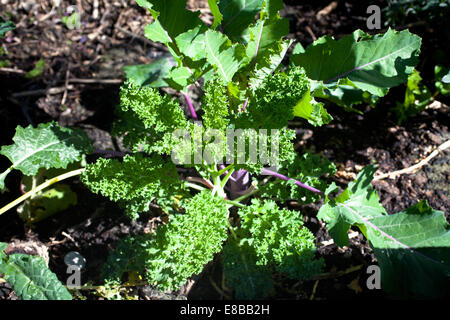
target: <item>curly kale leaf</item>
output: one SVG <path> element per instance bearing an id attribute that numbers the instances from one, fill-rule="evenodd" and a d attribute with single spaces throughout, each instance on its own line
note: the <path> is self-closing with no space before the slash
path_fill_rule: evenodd
<path id="1" fill-rule="evenodd" d="M 333 176 L 336 171 L 336 166 L 326 158 L 319 155 L 308 152 L 299 157 L 297 155 L 292 162 L 288 161 L 284 162 L 279 172 L 280 173 L 294 179 L 302 182 L 310 186 L 320 190 L 325 190 L 327 186 L 327 182 L 320 178 L 327 175 Z M 268 198 L 284 202 L 285 200 L 295 199 L 302 203 L 311 203 L 320 199 L 320 195 L 309 191 L 296 185 L 294 180 L 285 181 L 278 178 L 277 180 L 271 181 L 261 187 L 261 197 Z"/>
<path id="2" fill-rule="evenodd" d="M 278 167 L 284 163 L 293 161 L 296 156 L 292 141 L 295 137 L 295 131 L 286 128 L 270 130 L 238 129 L 234 131 L 236 136 L 227 135 L 228 152 L 227 164 L 235 163 L 235 169 L 244 169 L 252 173 L 259 174 L 264 167 Z M 231 159 L 231 155 L 235 155 L 232 163 Z"/>
<path id="3" fill-rule="evenodd" d="M 183 183 L 178 177 L 176 169 L 173 163 L 165 161 L 162 157 L 155 155 L 150 158 L 146 158 L 140 154 L 133 155 L 135 156 L 126 155 L 121 162 L 115 159 L 99 159 L 95 164 L 89 164 L 81 177 L 82 182 L 94 193 L 100 193 L 113 201 L 117 201 L 126 209 L 131 218 L 137 218 L 138 213 L 148 210 L 151 202 L 155 199 L 157 203 L 164 203 L 164 200 L 172 199 L 175 196 L 184 192 L 184 187 Z"/>
<path id="4" fill-rule="evenodd" d="M 227 284 L 234 289 L 234 294 L 236 299 L 246 299 L 250 300 L 267 298 L 273 287 L 272 271 L 267 265 L 258 265 L 256 253 L 253 247 L 252 247 L 246 243 L 241 243 L 230 237 L 225 246 L 223 252 L 223 270 Z"/>
<path id="5" fill-rule="evenodd" d="M 145 262 L 143 254 L 150 238 L 146 235 L 133 237 L 127 236 L 120 240 L 116 248 L 112 251 L 110 253 L 105 264 L 102 269 L 101 277 L 105 282 L 107 284 L 120 284 L 121 282 L 122 275 L 127 272 L 139 271 L 144 269 Z"/>
<path id="6" fill-rule="evenodd" d="M 216 77 L 206 82 L 204 88 L 205 94 L 202 100 L 202 108 L 204 112 L 203 119 L 203 123 L 206 128 L 211 129 L 215 129 L 224 130 L 227 126 L 229 122 L 228 116 L 229 114 L 228 107 L 229 109 L 229 100 L 228 95 L 227 88 L 220 78 Z"/>
<path id="7" fill-rule="evenodd" d="M 187 127 L 187 121 L 182 110 L 177 102 L 167 95 L 162 96 L 157 89 L 146 87 L 141 87 L 128 80 L 122 87 L 120 92 L 121 104 L 117 112 L 121 119 L 114 127 L 113 134 L 118 135 L 124 134 L 124 144 L 135 152 L 139 151 L 143 151 L 147 153 L 156 152 L 169 154 L 173 146 L 173 141 L 171 141 L 171 135 L 174 130 Z"/>
<path id="8" fill-rule="evenodd" d="M 227 221 L 228 211 L 224 200 L 219 197 L 214 197 L 207 191 L 198 194 L 185 204 L 186 213 L 172 216 L 169 223 L 160 227 L 146 249 L 146 275 L 149 282 L 164 290 L 172 290 L 177 289 L 186 282 L 189 277 L 202 271 L 205 264 L 212 260 L 214 255 L 222 249 L 222 243 L 227 237 Z"/>
<path id="9" fill-rule="evenodd" d="M 258 87 L 253 90 L 246 112 L 239 116 L 236 123 L 237 127 L 254 128 L 279 129 L 287 126 L 289 120 L 292 120 L 296 116 L 302 117 L 315 124 L 327 123 L 332 119 L 322 106 L 317 104 L 312 105 L 313 101 L 310 96 L 310 84 L 309 80 L 306 76 L 303 68 L 296 67 L 289 70 L 287 73 L 281 72 L 276 73 L 267 77 L 265 81 Z"/>
<path id="10" fill-rule="evenodd" d="M 279 209 L 275 202 L 271 201 L 262 202 L 254 198 L 251 205 L 238 211 L 241 218 L 241 228 L 237 230 L 238 237 L 241 239 L 241 244 L 246 243 L 255 250 L 258 265 L 274 266 L 277 271 L 288 275 L 289 277 L 301 280 L 307 279 L 315 274 L 319 273 L 323 266 L 323 260 L 315 260 L 315 254 L 316 248 L 314 242 L 314 236 L 307 228 L 303 226 L 302 217 L 298 211 L 290 211 L 286 209 Z"/>

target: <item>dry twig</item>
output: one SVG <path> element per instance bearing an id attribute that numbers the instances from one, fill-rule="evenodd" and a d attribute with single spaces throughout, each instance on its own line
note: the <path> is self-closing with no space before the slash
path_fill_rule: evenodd
<path id="1" fill-rule="evenodd" d="M 413 173 L 417 171 L 427 164 L 441 152 L 445 150 L 450 147 L 450 140 L 448 140 L 442 144 L 438 147 L 428 156 L 424 159 L 418 163 L 412 166 L 399 170 L 392 172 L 379 175 L 374 177 L 373 181 L 376 181 L 381 180 L 387 178 L 393 179 L 400 175 L 405 174 Z"/>

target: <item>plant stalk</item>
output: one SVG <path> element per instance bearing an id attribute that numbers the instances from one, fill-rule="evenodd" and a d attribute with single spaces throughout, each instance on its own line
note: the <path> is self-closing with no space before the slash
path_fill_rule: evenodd
<path id="1" fill-rule="evenodd" d="M 321 191 L 317 189 L 307 185 L 299 181 L 288 177 L 281 174 L 277 172 L 272 171 L 267 169 L 263 169 L 261 173 L 264 175 L 270 175 L 282 180 L 288 181 L 293 180 L 295 181 L 295 184 L 305 189 L 315 193 L 323 195 L 324 193 Z"/>
<path id="2" fill-rule="evenodd" d="M 0 209 L 0 215 L 14 207 L 24 201 L 31 197 L 35 194 L 52 185 L 60 181 L 82 174 L 82 173 L 85 169 L 84 168 L 80 169 L 79 169 L 65 173 L 61 175 L 48 180 L 45 182 L 34 188 L 20 197 L 13 201 L 7 205 Z"/>

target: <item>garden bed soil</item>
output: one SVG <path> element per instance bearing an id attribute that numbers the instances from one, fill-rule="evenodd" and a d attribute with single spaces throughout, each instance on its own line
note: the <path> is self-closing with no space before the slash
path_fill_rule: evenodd
<path id="1" fill-rule="evenodd" d="M 100 1 L 100 6 L 95 8 L 92 1 L 81 0 L 85 22 L 81 30 L 69 30 L 58 20 L 67 8 L 65 2 L 51 15 L 52 1 L 20 1 L 4 0 L 0 6 L 0 12 L 10 12 L 17 27 L 2 44 L 7 50 L 11 68 L 16 68 L 15 72 L 3 72 L 0 81 L 0 145 L 10 144 L 16 124 L 24 126 L 55 120 L 61 124 L 82 127 L 94 141 L 97 150 L 120 149 L 120 141 L 108 135 L 114 120 L 114 109 L 118 102 L 118 93 L 123 65 L 148 63 L 166 52 L 159 46 L 153 45 L 143 37 L 144 25 L 150 21 L 149 15 L 130 1 Z M 335 120 L 324 127 L 314 128 L 303 122 L 293 121 L 290 126 L 297 131 L 296 147 L 299 154 L 309 150 L 324 155 L 336 164 L 339 173 L 331 179 L 343 189 L 365 165 L 377 163 L 377 174 L 390 172 L 413 165 L 450 137 L 448 99 L 411 118 L 400 126 L 392 112 L 395 102 L 403 100 L 404 86 L 393 89 L 375 108 L 361 106 L 362 114 L 348 113 L 335 106 L 327 107 Z M 156 207 L 136 221 L 127 219 L 116 204 L 87 190 L 78 179 L 72 179 L 69 184 L 78 197 L 76 205 L 32 227 L 26 227 L 14 209 L 0 216 L 0 242 L 28 241 L 48 248 L 49 266 L 63 282 L 67 277 L 64 256 L 71 251 L 77 251 L 86 258 L 87 264 L 82 273 L 82 283 L 100 284 L 99 274 L 110 250 L 126 235 L 147 232 L 160 222 L 161 212 Z M 325 226 L 316 217 L 320 203 L 302 207 L 292 201 L 287 207 L 303 212 L 305 223 L 316 235 L 319 256 L 324 258 L 326 267 L 322 278 L 299 283 L 279 276 L 271 299 L 350 299 L 387 298 L 382 290 L 369 290 L 365 284 L 368 276 L 366 268 L 377 262 L 368 243 L 356 228 L 349 247 L 340 248 L 331 242 Z M 444 211 L 448 217 L 450 207 L 449 196 L 450 152 L 445 150 L 418 172 L 373 182 L 383 205 L 390 214 L 401 211 L 424 198 L 435 209 Z M 288 1 L 283 15 L 291 19 L 291 38 L 297 39 L 305 46 L 320 36 L 328 34 L 340 37 L 358 28 L 365 30 L 365 22 L 357 17 L 366 17 L 365 6 L 359 2 L 341 1 L 325 15 L 318 15 L 319 11 L 330 6 L 331 1 L 305 1 L 298 5 L 296 1 Z M 180 292 L 161 293 L 148 286 L 129 287 L 128 296 L 141 299 L 228 299 L 231 294 L 223 285 L 219 254 L 202 274 L 194 277 Z M 7 184 L 10 192 L 0 194 L 0 203 L 5 204 L 19 196 L 20 173 L 15 172 L 8 177 Z M 41 77 L 26 80 L 21 72 L 30 70 L 40 58 L 44 59 L 46 67 Z M 17 299 L 7 283 L 0 283 L 0 299 Z M 29 91 L 60 87 L 64 90 L 58 94 L 29 95 Z M 423 52 L 427 53 L 437 45 L 439 33 L 425 40 Z M 103 82 L 86 83 L 75 79 L 101 79 L 105 78 L 118 80 L 112 84 Z M 104 299 L 93 291 L 82 291 L 81 295 L 90 299 Z M 207 8 L 206 1 L 189 1 L 191 7 Z M 422 35 L 430 31 L 428 26 L 422 26 L 412 31 Z M 2 156 L 0 166 L 5 169 L 9 162 Z M 431 76 L 425 71 L 423 77 L 431 83 Z M 201 17 L 207 21 L 212 17 L 204 13 Z"/>

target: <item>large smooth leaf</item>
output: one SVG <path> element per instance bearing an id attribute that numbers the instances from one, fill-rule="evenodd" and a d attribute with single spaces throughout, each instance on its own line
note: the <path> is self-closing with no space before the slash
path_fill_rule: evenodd
<path id="1" fill-rule="evenodd" d="M 199 18 L 199 12 L 193 12 L 186 9 L 186 0 L 154 0 L 150 1 L 144 0 L 138 0 L 137 3 L 149 10 L 155 20 L 156 21 L 146 27 L 146 36 L 153 41 L 167 43 L 180 34 L 197 26 L 203 23 Z"/>
<path id="2" fill-rule="evenodd" d="M 443 212 L 431 209 L 426 202 L 422 201 L 403 212 L 387 216 L 380 216 L 370 220 L 371 225 L 367 228 L 367 236 L 373 248 L 382 272 L 382 286 L 386 291 L 395 293 L 399 298 L 412 295 L 431 298 L 445 294 L 450 286 L 450 229 Z"/>
<path id="3" fill-rule="evenodd" d="M 373 177 L 374 167 L 370 166 L 365 168 L 341 195 L 334 200 L 328 199 L 325 205 L 320 209 L 318 217 L 326 222 L 330 233 L 339 246 L 348 245 L 348 238 L 347 233 L 351 225 L 358 226 L 370 243 L 378 260 L 381 270 L 382 287 L 388 292 L 399 297 L 415 296 L 424 297 L 432 297 L 444 295 L 450 284 L 450 227 L 445 218 L 443 212 L 434 210 L 423 201 L 401 213 L 387 215 L 370 183 Z"/>
<path id="4" fill-rule="evenodd" d="M 311 79 L 320 82 L 316 87 L 315 96 L 326 98 L 345 106 L 349 106 L 363 101 L 363 93 L 365 92 L 376 97 L 382 97 L 388 92 L 389 88 L 396 86 L 407 81 L 408 75 L 412 73 L 418 62 L 421 41 L 420 37 L 412 34 L 407 30 L 399 32 L 389 29 L 386 33 L 373 36 L 367 34 L 359 30 L 337 41 L 328 36 L 320 38 L 303 52 L 291 56 L 291 60 L 295 65 L 303 66 Z"/>
<path id="5" fill-rule="evenodd" d="M 0 274 L 3 274 L 5 279 L 13 288 L 16 294 L 23 300 L 71 300 L 72 296 L 57 278 L 55 274 L 48 269 L 43 258 L 38 256 L 34 256 L 22 254 L 13 254 L 7 257 L 2 251 L 6 248 L 6 243 L 0 243 Z"/>
<path id="6" fill-rule="evenodd" d="M 200 25 L 177 36 L 175 40 L 178 47 L 181 53 L 195 61 L 200 60 L 206 58 L 205 45 L 205 32 L 207 31 L 207 27 L 204 25 Z"/>
<path id="7" fill-rule="evenodd" d="M 258 55 L 264 54 L 268 48 L 270 48 L 274 43 L 278 42 L 285 36 L 289 33 L 289 21 L 286 19 L 278 19 L 273 21 L 261 20 L 257 22 L 255 26 L 254 26 L 249 29 L 249 37 L 246 51 L 249 58 L 252 59 Z"/>
<path id="8" fill-rule="evenodd" d="M 222 15 L 218 6 L 218 1 L 216 0 L 208 0 L 208 4 L 212 13 L 214 17 L 214 21 L 212 27 L 214 29 L 219 25 L 220 25 L 223 19 L 223 15 Z"/>
<path id="9" fill-rule="evenodd" d="M 239 39 L 243 33 L 251 24 L 255 22 L 255 15 L 261 10 L 264 0 L 221 0 L 219 3 L 219 9 L 223 16 L 223 22 L 222 20 L 221 30 L 232 39 Z"/>
<path id="10" fill-rule="evenodd" d="M 216 31 L 208 30 L 205 35 L 205 44 L 207 60 L 215 69 L 222 78 L 227 83 L 231 81 L 234 75 L 239 69 L 245 58 L 244 48 L 238 44 L 236 45 L 232 45 L 230 40 L 224 35 Z"/>
<path id="11" fill-rule="evenodd" d="M 131 80 L 135 83 L 141 86 L 160 87 L 168 86 L 167 82 L 164 79 L 169 73 L 174 64 L 174 63 L 171 57 L 165 57 L 156 60 L 149 64 L 126 66 L 125 65 L 124 69 L 127 79 Z"/>
<path id="12" fill-rule="evenodd" d="M 365 226 L 364 222 L 368 219 L 378 216 L 387 214 L 385 210 L 380 204 L 378 194 L 371 186 L 371 181 L 376 170 L 374 166 L 368 166 L 359 173 L 355 181 L 349 184 L 347 189 L 334 201 L 329 201 L 321 207 L 318 214 L 318 218 L 323 220 L 327 223 L 329 232 L 335 241 L 340 246 L 349 246 L 348 232 L 351 225 L 357 225 L 365 232 Z"/>
<path id="13" fill-rule="evenodd" d="M 14 169 L 20 170 L 24 175 L 35 176 L 40 168 L 66 168 L 68 164 L 75 162 L 80 161 L 83 155 L 93 151 L 92 142 L 82 130 L 77 128 L 73 129 L 61 127 L 55 122 L 51 122 L 45 124 L 41 124 L 35 129 L 31 125 L 25 128 L 18 126 L 16 129 L 16 133 L 13 138 L 14 144 L 1 147 L 0 154 L 9 158 L 13 165 L 0 175 L 0 189 L 4 188 L 4 180 L 7 174 Z"/>

